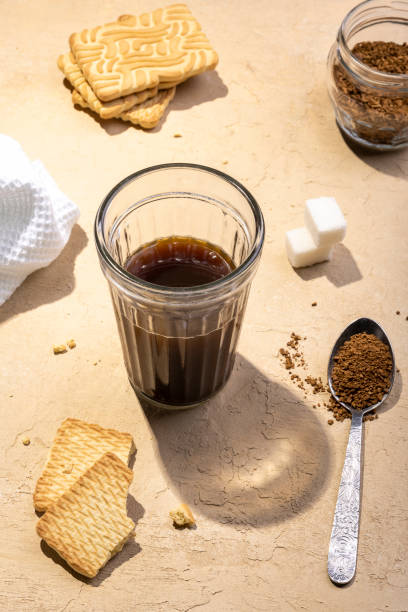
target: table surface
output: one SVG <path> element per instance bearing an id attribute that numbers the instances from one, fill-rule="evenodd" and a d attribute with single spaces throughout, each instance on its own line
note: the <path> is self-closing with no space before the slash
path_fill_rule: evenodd
<path id="1" fill-rule="evenodd" d="M 2 1 L 2 68 L 0 78 L 1 131 L 17 139 L 31 159 L 41 159 L 62 190 L 80 207 L 81 216 L 65 249 L 51 265 L 32 274 L 1 308 L 1 387 L 0 608 L 4 610 L 79 611 L 246 611 L 261 610 L 399 611 L 408 609 L 407 394 L 402 386 L 408 360 L 407 226 L 408 151 L 369 155 L 353 150 L 338 132 L 326 89 L 326 58 L 344 14 L 354 5 L 350 0 L 273 2 L 219 2 L 187 2 L 221 57 L 216 71 L 198 76 L 180 86 L 160 126 L 147 132 L 116 120 L 101 122 L 89 112 L 74 108 L 55 61 L 67 48 L 70 33 L 112 20 L 124 13 L 139 13 L 161 6 L 153 2 L 116 0 Z M 93 240 L 93 221 L 98 204 L 113 185 L 134 171 L 160 162 L 191 161 L 224 170 L 243 183 L 261 204 L 266 223 L 266 239 L 261 263 L 253 284 L 233 374 L 226 388 L 204 407 L 175 414 L 145 415 L 128 382 L 106 283 L 100 271 Z M 59 424 L 68 416 L 131 432 L 138 447 L 127 510 L 136 523 L 136 537 L 92 580 L 82 579 L 39 542 L 31 495 Z M 392 341 L 399 370 L 393 390 L 377 421 L 365 423 L 363 484 L 357 573 L 353 584 L 340 590 L 328 580 L 326 562 L 333 515 L 349 431 L 349 420 L 328 425 L 329 412 L 313 405 L 325 399 L 295 387 L 277 355 L 293 331 L 308 338 L 302 344 L 310 375 L 324 377 L 330 349 L 341 329 L 361 315 L 380 321 Z M 344 212 L 349 227 L 343 244 L 336 246 L 331 262 L 295 272 L 289 264 L 284 249 L 284 232 L 302 224 L 305 198 L 334 195 Z M 191 505 L 197 520 L 197 529 L 175 531 L 167 514 L 181 499 Z M 50 347 L 73 336 L 77 348 L 56 358 Z M 24 435 L 32 439 L 29 446 L 22 445 Z"/>

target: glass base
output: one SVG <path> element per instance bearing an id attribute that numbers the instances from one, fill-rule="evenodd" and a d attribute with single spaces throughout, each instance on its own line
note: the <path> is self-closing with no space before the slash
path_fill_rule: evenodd
<path id="1" fill-rule="evenodd" d="M 229 377 L 227 379 L 215 392 L 201 400 L 193 403 L 178 405 L 159 402 L 149 397 L 139 389 L 135 387 L 130 378 L 128 378 L 129 381 L 143 408 L 145 407 L 150 408 L 154 408 L 155 410 L 174 411 L 186 410 L 194 408 L 205 404 L 220 392 L 224 388 L 228 381 Z"/>
<path id="2" fill-rule="evenodd" d="M 149 397 L 141 391 L 134 386 L 132 382 L 129 377 L 129 381 L 131 385 L 143 407 L 145 406 L 151 408 L 168 411 L 185 410 L 193 408 L 203 404 L 211 398 L 206 398 L 201 401 L 189 404 L 178 405 L 162 403 L 155 400 Z"/>
<path id="3" fill-rule="evenodd" d="M 342 125 L 336 120 L 337 125 L 340 130 L 347 141 L 351 141 L 350 145 L 351 144 L 367 150 L 371 152 L 391 152 L 399 150 L 404 148 L 408 146 L 408 142 L 397 144 L 390 144 L 374 143 L 366 140 L 358 136 L 348 129 Z"/>

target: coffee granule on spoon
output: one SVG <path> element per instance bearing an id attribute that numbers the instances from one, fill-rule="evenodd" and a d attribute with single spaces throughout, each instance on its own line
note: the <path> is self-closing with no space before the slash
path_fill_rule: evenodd
<path id="1" fill-rule="evenodd" d="M 374 335 L 363 332 L 354 335 L 340 347 L 333 359 L 332 380 L 333 388 L 339 400 L 350 405 L 354 408 L 361 409 L 375 404 L 381 400 L 391 386 L 392 359 L 389 347 Z"/>

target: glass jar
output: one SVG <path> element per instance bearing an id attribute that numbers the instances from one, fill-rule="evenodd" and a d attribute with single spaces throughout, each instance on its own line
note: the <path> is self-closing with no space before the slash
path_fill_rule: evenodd
<path id="1" fill-rule="evenodd" d="M 339 29 L 336 41 L 329 52 L 328 61 L 328 89 L 338 125 L 348 137 L 362 146 L 381 151 L 395 150 L 408 145 L 408 74 L 397 74 L 379 71 L 362 62 L 352 51 L 355 45 L 362 42 L 384 41 L 401 44 L 408 42 L 408 2 L 404 0 L 368 0 L 358 5 L 347 14 Z"/>
<path id="2" fill-rule="evenodd" d="M 264 239 L 264 223 L 260 208 L 249 192 L 239 183 L 227 175 L 211 168 L 192 164 L 166 164 L 145 169 L 129 176 L 112 189 L 98 209 L 95 224 L 96 244 L 101 266 L 109 285 L 129 380 L 139 397 L 156 406 L 167 408 L 186 408 L 202 403 L 221 389 L 228 379 L 233 366 L 236 348 L 251 282 L 259 261 Z M 205 284 L 188 287 L 171 287 L 155 284 L 134 276 L 127 271 L 126 263 L 133 254 L 148 243 L 171 236 L 191 237 L 222 248 L 233 264 L 230 272 L 221 278 Z"/>

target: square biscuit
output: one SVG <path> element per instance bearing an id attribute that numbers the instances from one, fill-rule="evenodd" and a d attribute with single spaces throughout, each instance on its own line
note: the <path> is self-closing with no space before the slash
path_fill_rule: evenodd
<path id="1" fill-rule="evenodd" d="M 35 509 L 39 511 L 45 511 L 89 468 L 107 452 L 113 452 L 125 465 L 129 461 L 131 454 L 135 452 L 134 442 L 130 434 L 108 429 L 76 419 L 67 418 L 58 429 L 45 466 L 41 475 L 37 481 L 33 497 Z"/>
<path id="2" fill-rule="evenodd" d="M 185 4 L 176 4 L 138 16 L 122 15 L 117 21 L 70 35 L 70 44 L 72 52 L 83 74 L 98 98 L 102 101 L 107 101 L 168 83 L 181 82 L 192 76 L 213 68 L 217 65 L 218 57 L 198 23 Z"/>
<path id="3" fill-rule="evenodd" d="M 55 502 L 39 520 L 37 524 L 37 533 L 76 571 L 90 578 L 94 577 L 110 558 L 120 551 L 128 539 L 133 535 L 135 526 L 133 521 L 126 514 L 126 502 L 128 490 L 134 474 L 114 453 L 106 453 L 97 461 Z"/>
<path id="4" fill-rule="evenodd" d="M 145 129 L 150 129 L 156 126 L 161 119 L 168 105 L 175 95 L 176 87 L 159 91 L 157 95 L 140 104 L 135 105 L 134 107 L 120 114 L 117 118 L 131 122 L 135 125 L 138 125 Z M 79 105 L 84 108 L 92 108 L 87 102 L 75 89 L 72 93 L 72 100 L 73 104 Z"/>
<path id="5" fill-rule="evenodd" d="M 58 61 L 58 66 L 68 80 L 75 89 L 82 97 L 93 111 L 98 113 L 103 119 L 107 119 L 117 117 L 123 112 L 144 101 L 156 95 L 158 91 L 158 86 L 142 91 L 138 93 L 118 98 L 109 102 L 101 102 L 97 97 L 83 75 L 72 53 L 67 53 L 59 56 Z"/>

